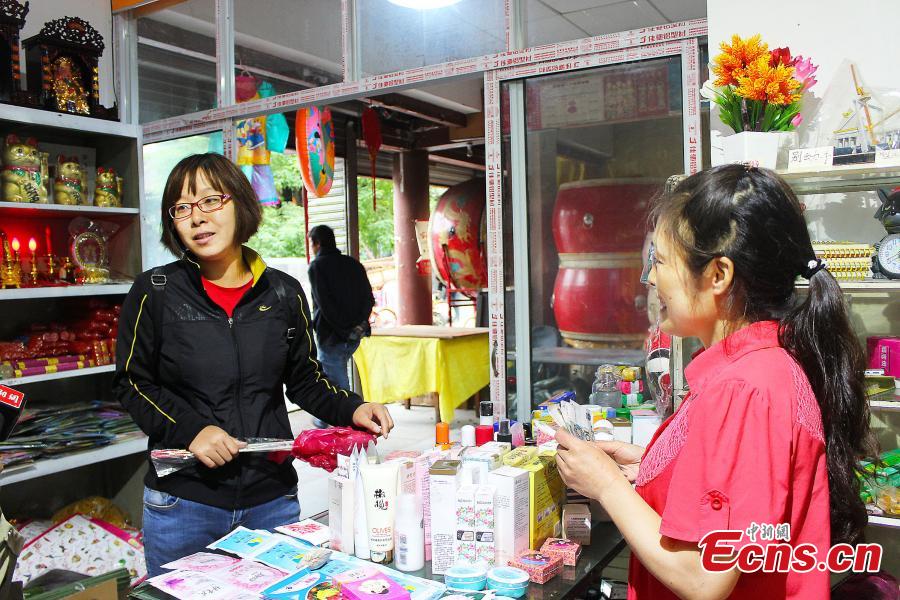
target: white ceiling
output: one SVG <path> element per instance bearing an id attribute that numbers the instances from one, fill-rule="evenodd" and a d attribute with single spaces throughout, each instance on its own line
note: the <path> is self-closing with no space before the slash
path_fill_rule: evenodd
<path id="1" fill-rule="evenodd" d="M 336 0 L 235 0 L 235 29 L 239 44 L 337 74 L 340 70 L 340 3 Z M 706 16 L 706 0 L 525 0 L 526 44 L 533 46 L 576 39 Z M 481 76 L 447 83 L 424 86 L 409 94 L 438 105 L 463 112 L 481 111 L 483 82 Z M 152 18 L 202 34 L 213 35 L 214 0 L 189 0 L 155 14 Z"/>

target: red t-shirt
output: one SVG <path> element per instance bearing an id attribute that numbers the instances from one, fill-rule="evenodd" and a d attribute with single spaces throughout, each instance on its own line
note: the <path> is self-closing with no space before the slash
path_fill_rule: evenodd
<path id="1" fill-rule="evenodd" d="M 829 493 L 821 412 L 805 374 L 793 358 L 778 344 L 777 322 L 758 322 L 742 329 L 696 356 L 684 372 L 691 392 L 673 416 L 660 427 L 644 454 L 636 481 L 636 491 L 662 518 L 660 534 L 687 542 L 698 542 L 706 533 L 716 530 L 745 530 L 753 524 L 790 524 L 790 545 L 811 544 L 818 550 L 814 560 L 823 561 L 830 546 Z M 742 573 L 730 599 L 820 599 L 829 597 L 829 572 L 816 569 L 806 573 Z M 628 599 L 657 600 L 677 598 L 631 554 Z M 752 543 L 746 533 L 736 547 Z M 756 533 L 757 544 L 777 543 L 761 539 L 761 532 Z"/>
<path id="2" fill-rule="evenodd" d="M 223 287 L 213 283 L 205 278 L 201 277 L 203 286 L 212 301 L 222 308 L 230 319 L 233 315 L 234 309 L 242 297 L 252 287 L 252 280 L 241 286 L 232 288 L 227 287 Z"/>

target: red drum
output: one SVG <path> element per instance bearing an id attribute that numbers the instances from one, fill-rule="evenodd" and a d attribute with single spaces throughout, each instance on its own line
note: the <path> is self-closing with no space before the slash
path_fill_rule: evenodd
<path id="1" fill-rule="evenodd" d="M 432 263 L 439 279 L 449 288 L 474 294 L 487 286 L 486 247 L 486 206 L 485 179 L 475 178 L 449 188 L 439 199 L 429 223 L 429 239 Z"/>
<path id="2" fill-rule="evenodd" d="M 611 179 L 581 181 L 562 185 L 559 190 L 552 222 L 554 237 L 561 262 L 554 288 L 553 307 L 558 329 L 569 345 L 580 346 L 606 345 L 639 347 L 645 337 L 648 324 L 646 309 L 646 287 L 639 282 L 642 269 L 641 251 L 646 231 L 649 201 L 660 189 L 660 182 L 647 179 Z"/>
<path id="3" fill-rule="evenodd" d="M 562 259 L 567 254 L 632 252 L 641 250 L 647 228 L 648 203 L 661 188 L 661 183 L 655 179 L 630 179 L 616 179 L 588 180 L 564 184 L 559 188 L 552 223 L 555 244 Z"/>

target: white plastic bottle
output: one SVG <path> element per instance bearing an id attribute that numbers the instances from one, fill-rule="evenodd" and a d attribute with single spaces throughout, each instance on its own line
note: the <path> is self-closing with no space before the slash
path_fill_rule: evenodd
<path id="1" fill-rule="evenodd" d="M 425 544 L 423 514 L 423 508 L 420 499 L 413 494 L 405 493 L 397 497 L 395 524 L 395 566 L 398 570 L 406 572 L 423 569 L 425 561 Z"/>

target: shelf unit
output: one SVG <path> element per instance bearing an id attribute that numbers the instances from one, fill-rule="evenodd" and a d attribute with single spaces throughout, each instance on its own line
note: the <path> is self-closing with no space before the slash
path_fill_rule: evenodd
<path id="1" fill-rule="evenodd" d="M 849 165 L 816 171 L 804 172 L 787 172 L 783 171 L 779 173 L 798 195 L 870 192 L 882 187 L 894 186 L 900 184 L 900 167 L 876 167 L 872 165 Z M 847 295 L 860 294 L 873 294 L 888 295 L 887 303 L 896 301 L 894 294 L 900 291 L 900 280 L 869 279 L 863 281 L 839 282 L 842 289 Z M 869 400 L 870 411 L 884 418 L 884 413 L 900 412 L 900 396 L 896 393 L 887 392 L 874 397 Z M 869 515 L 870 526 L 900 528 L 900 518 Z M 797 289 L 808 289 L 808 283 L 804 281 L 797 284 Z"/>
<path id="2" fill-rule="evenodd" d="M 112 283 L 114 284 L 90 285 L 81 285 L 11 289 L 0 290 L 0 300 L 24 300 L 48 298 L 63 298 L 83 296 L 93 296 L 122 295 L 127 294 L 131 287 L 131 283 Z"/>
<path id="3" fill-rule="evenodd" d="M 139 208 L 124 208 L 71 205 L 6 202 L 0 201 L 0 216 L 11 216 L 40 217 L 51 218 L 57 216 L 97 215 L 110 216 L 126 216 L 139 214 Z"/>
<path id="4" fill-rule="evenodd" d="M 124 296 L 131 289 L 131 279 L 142 271 L 140 210 L 143 188 L 141 179 L 142 131 L 141 126 L 3 104 L 0 116 L 0 137 L 15 132 L 21 139 L 35 137 L 40 149 L 43 144 L 93 149 L 97 166 L 112 167 L 124 179 L 123 208 L 111 208 L 94 206 L 0 202 L 0 227 L 11 237 L 38 239 L 39 259 L 45 250 L 44 241 L 45 226 L 51 229 L 54 253 L 63 255 L 71 242 L 67 221 L 81 217 L 111 224 L 117 229 L 109 239 L 110 266 L 116 280 L 107 284 L 25 288 L 0 290 L 0 314 L 4 314 L 3 333 L 10 334 L 28 325 L 31 319 L 53 319 L 71 312 L 72 299 Z M 0 487 L 52 475 L 62 477 L 65 472 L 84 466 L 145 452 L 148 439 L 141 433 L 122 435 L 109 446 L 39 460 L 27 465 L 12 467 L 0 474 Z M 68 371 L 1 380 L 2 384 L 12 387 L 44 384 L 27 394 L 29 405 L 49 399 L 60 401 L 85 399 L 72 390 L 90 390 L 103 396 L 105 380 L 115 369 L 114 364 Z M 47 494 L 67 493 L 69 484 L 81 488 L 76 476 L 55 480 L 66 483 L 47 488 Z M 30 264 L 30 253 L 22 252 L 23 263 Z"/>
<path id="5" fill-rule="evenodd" d="M 11 387 L 21 386 L 31 384 L 70 378 L 97 375 L 97 374 L 114 372 L 115 364 L 85 368 L 38 375 L 15 378 L 4 379 L 0 380 L 0 384 Z"/>
<path id="6" fill-rule="evenodd" d="M 142 434 L 132 434 L 127 436 L 121 436 L 119 440 L 107 446 L 95 449 L 68 454 L 53 458 L 46 458 L 33 463 L 9 468 L 0 474 L 0 486 L 34 479 L 105 461 L 112 459 L 145 452 L 147 448 L 147 437 Z"/>

